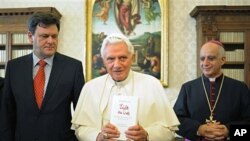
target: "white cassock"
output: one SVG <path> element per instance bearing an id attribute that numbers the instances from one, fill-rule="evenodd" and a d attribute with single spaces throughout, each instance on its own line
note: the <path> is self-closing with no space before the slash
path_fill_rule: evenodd
<path id="1" fill-rule="evenodd" d="M 110 109 L 113 95 L 117 94 L 122 95 L 137 96 L 139 98 L 138 115 L 138 122 L 148 133 L 150 141 L 169 141 L 174 140 L 175 132 L 178 128 L 179 122 L 168 99 L 167 98 L 163 88 L 159 80 L 149 75 L 144 74 L 132 71 L 130 71 L 129 75 L 124 81 L 120 82 L 115 82 L 108 74 L 94 79 L 86 83 L 83 88 L 75 111 L 72 120 L 72 129 L 74 129 L 77 137 L 79 141 L 96 141 L 97 135 L 101 132 L 102 126 L 109 122 L 110 118 Z"/>

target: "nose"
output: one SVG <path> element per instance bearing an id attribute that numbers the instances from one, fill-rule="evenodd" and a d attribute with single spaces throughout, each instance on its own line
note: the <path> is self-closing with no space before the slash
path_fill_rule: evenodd
<path id="1" fill-rule="evenodd" d="M 119 68 L 121 64 L 119 59 L 115 59 L 114 63 L 114 67 L 117 68 Z"/>
<path id="2" fill-rule="evenodd" d="M 49 36 L 48 39 L 48 43 L 52 43 L 56 40 L 51 36 Z"/>

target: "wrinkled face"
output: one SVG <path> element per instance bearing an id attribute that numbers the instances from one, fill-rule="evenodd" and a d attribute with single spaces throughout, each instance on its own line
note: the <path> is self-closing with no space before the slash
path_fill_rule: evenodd
<path id="1" fill-rule="evenodd" d="M 200 68 L 203 73 L 206 77 L 217 77 L 222 73 L 221 71 L 221 67 L 225 62 L 225 56 L 224 58 L 221 54 L 220 56 L 219 49 L 221 47 L 213 43 L 205 43 L 207 44 L 203 45 L 200 51 Z"/>
<path id="2" fill-rule="evenodd" d="M 55 53 L 57 49 L 58 41 L 58 34 L 59 32 L 56 25 L 50 25 L 45 27 L 37 26 L 34 34 L 33 36 L 31 32 L 28 32 L 29 41 L 33 44 L 33 49 L 34 53 L 37 57 L 41 59 L 53 56 Z"/>
<path id="3" fill-rule="evenodd" d="M 119 42 L 119 43 L 108 44 L 104 50 L 103 54 L 104 54 L 103 60 L 106 68 L 108 72 L 115 81 L 121 81 L 126 79 L 129 73 L 133 60 L 133 54 L 129 53 L 127 45 L 123 42 Z"/>

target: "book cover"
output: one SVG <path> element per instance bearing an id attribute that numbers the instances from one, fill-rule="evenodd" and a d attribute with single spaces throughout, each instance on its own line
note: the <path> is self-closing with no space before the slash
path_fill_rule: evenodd
<path id="1" fill-rule="evenodd" d="M 137 124 L 137 117 L 138 101 L 138 97 L 132 96 L 121 96 L 115 95 L 113 98 L 111 110 L 110 122 L 117 127 L 120 132 L 120 138 L 119 136 L 118 140 L 126 140 L 125 131 L 129 128 L 127 127 L 133 126 Z"/>

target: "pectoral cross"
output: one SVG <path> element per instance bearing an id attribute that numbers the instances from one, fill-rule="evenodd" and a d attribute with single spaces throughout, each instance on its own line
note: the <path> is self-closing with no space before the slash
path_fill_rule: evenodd
<path id="1" fill-rule="evenodd" d="M 213 116 L 212 113 L 209 117 L 209 119 L 206 119 L 206 123 L 216 123 L 216 120 L 213 120 Z"/>

